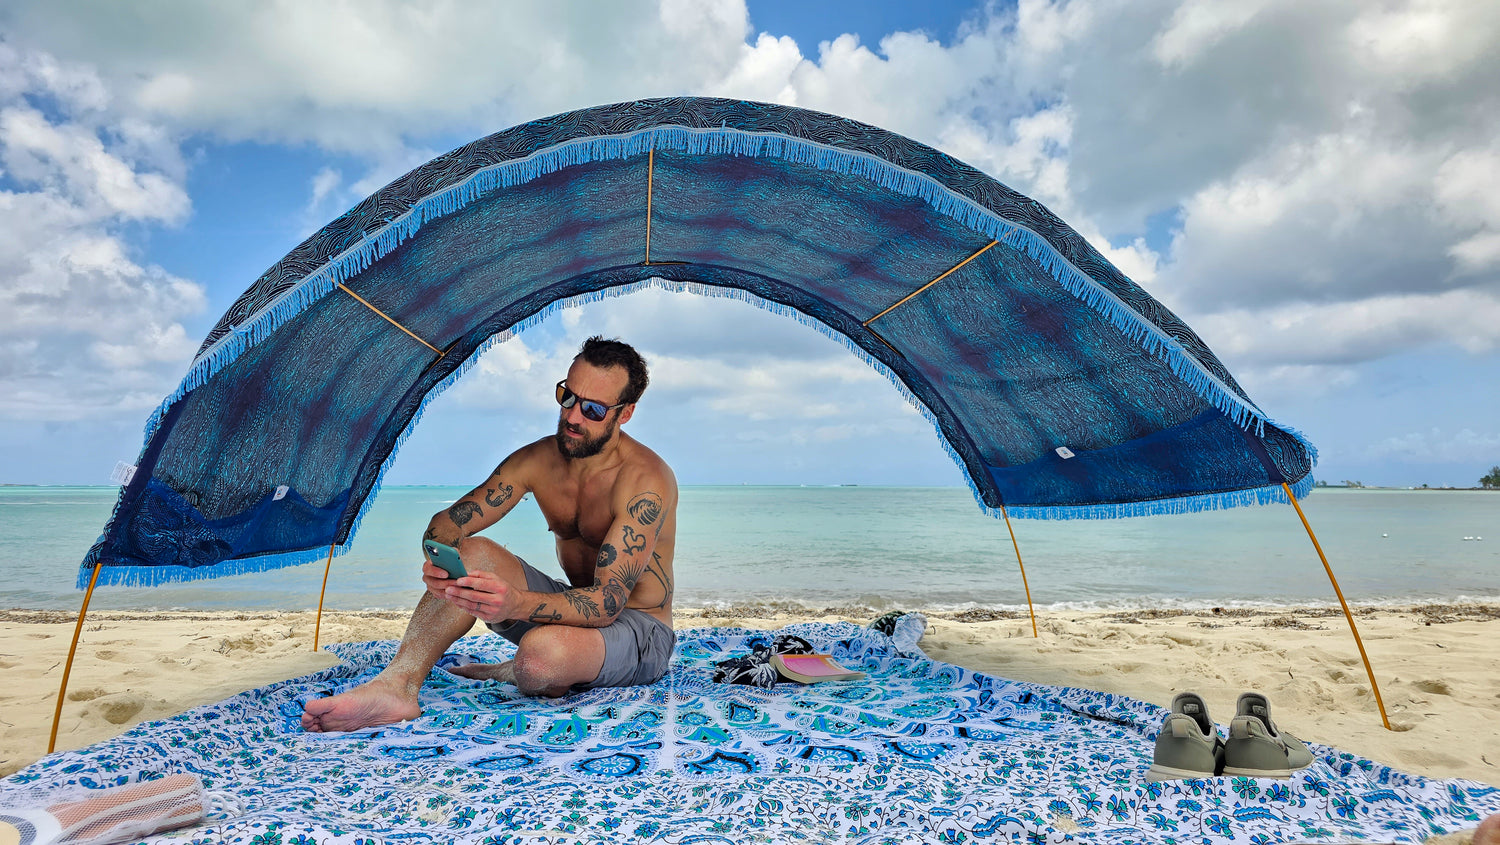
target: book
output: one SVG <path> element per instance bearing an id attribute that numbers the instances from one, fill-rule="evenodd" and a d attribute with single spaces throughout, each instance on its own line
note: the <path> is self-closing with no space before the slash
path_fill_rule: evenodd
<path id="1" fill-rule="evenodd" d="M 852 680 L 865 677 L 864 673 L 843 667 L 826 654 L 774 654 L 771 658 L 771 665 L 785 678 L 807 684 L 825 681 Z"/>

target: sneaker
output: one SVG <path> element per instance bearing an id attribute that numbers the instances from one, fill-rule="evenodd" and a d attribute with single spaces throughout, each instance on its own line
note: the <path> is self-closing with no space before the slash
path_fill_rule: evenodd
<path id="1" fill-rule="evenodd" d="M 1245 692 L 1239 696 L 1236 715 L 1230 725 L 1230 735 L 1226 744 L 1223 774 L 1237 776 L 1287 778 L 1295 771 L 1309 766 L 1314 758 L 1303 742 L 1283 731 L 1279 731 L 1270 717 L 1270 705 L 1265 696 L 1254 692 Z"/>
<path id="2" fill-rule="evenodd" d="M 1216 776 L 1224 766 L 1224 744 L 1202 698 L 1194 692 L 1183 692 L 1174 697 L 1167 717 L 1156 739 L 1153 762 L 1145 777 L 1148 782 L 1168 780 L 1196 779 Z"/>

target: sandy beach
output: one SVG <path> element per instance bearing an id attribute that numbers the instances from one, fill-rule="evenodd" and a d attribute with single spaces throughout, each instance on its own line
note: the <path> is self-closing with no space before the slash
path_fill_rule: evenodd
<path id="1" fill-rule="evenodd" d="M 1039 615 L 1040 637 L 1034 638 L 1026 615 L 985 611 L 928 614 L 929 626 L 921 645 L 933 658 L 1005 677 L 1047 684 L 1089 687 L 1167 705 L 1177 691 L 1199 691 L 1221 725 L 1229 722 L 1238 692 L 1254 688 L 1270 696 L 1279 726 L 1303 739 L 1329 744 L 1410 772 L 1437 777 L 1462 777 L 1500 786 L 1500 640 L 1500 605 L 1421 605 L 1358 609 L 1357 618 L 1394 730 L 1384 730 L 1347 623 L 1337 609 L 1095 612 L 1050 612 Z M 313 651 L 313 613 L 99 612 L 87 619 L 61 719 L 58 749 L 73 749 L 117 735 L 141 721 L 162 718 L 254 687 L 316 671 L 337 661 L 331 654 Z M 0 660 L 7 682 L 0 691 L 0 775 L 10 775 L 45 754 L 59 681 L 76 618 L 62 612 L 0 611 Z M 677 627 L 724 626 L 771 628 L 806 620 L 869 621 L 868 608 L 831 608 L 817 612 L 764 605 L 711 610 L 678 610 Z M 321 631 L 322 643 L 398 638 L 406 620 L 402 612 L 325 613 Z"/>

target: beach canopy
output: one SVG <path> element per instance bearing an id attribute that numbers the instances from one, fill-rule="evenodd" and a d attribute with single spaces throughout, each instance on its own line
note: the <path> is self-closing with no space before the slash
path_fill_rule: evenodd
<path id="1" fill-rule="evenodd" d="M 149 419 L 143 451 L 103 535 L 80 568 L 79 583 L 145 584 L 274 568 L 345 550 L 399 448 L 431 399 L 461 376 L 487 348 L 569 305 L 652 286 L 745 300 L 822 329 L 883 373 L 932 422 L 985 510 L 1042 518 L 1114 517 L 1188 511 L 1284 500 L 1311 487 L 1312 446 L 1259 409 L 1194 332 L 1043 206 L 935 149 L 856 121 L 796 108 L 723 99 L 667 98 L 589 108 L 516 126 L 438 157 L 375 193 L 303 242 L 252 284 L 212 329 L 181 384 Z"/>

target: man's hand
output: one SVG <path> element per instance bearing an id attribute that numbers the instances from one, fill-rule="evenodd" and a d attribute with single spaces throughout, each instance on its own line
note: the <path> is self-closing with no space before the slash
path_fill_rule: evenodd
<path id="1" fill-rule="evenodd" d="M 452 580 L 444 570 L 429 564 L 424 566 L 424 581 L 436 596 L 463 610 L 478 619 L 488 623 L 501 623 L 521 618 L 525 615 L 518 605 L 521 596 L 512 586 L 494 574 L 486 571 L 475 571 L 462 578 Z"/>
<path id="2" fill-rule="evenodd" d="M 447 600 L 446 589 L 457 581 L 446 571 L 434 565 L 424 557 L 422 567 L 422 579 L 428 591 L 437 598 Z"/>

